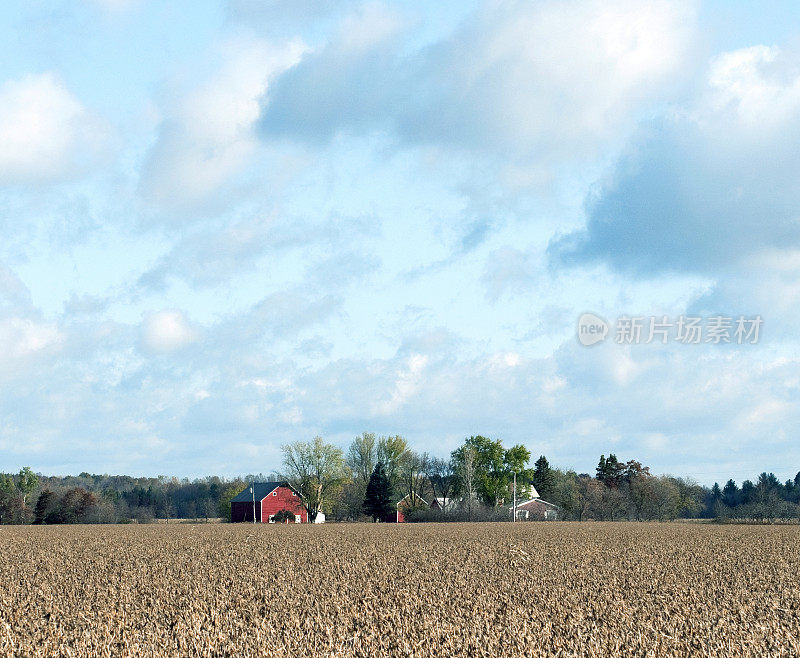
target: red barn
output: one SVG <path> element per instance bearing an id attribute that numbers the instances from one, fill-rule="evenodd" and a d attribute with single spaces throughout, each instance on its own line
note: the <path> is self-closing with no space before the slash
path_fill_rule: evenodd
<path id="1" fill-rule="evenodd" d="M 274 515 L 280 511 L 285 510 L 294 514 L 296 523 L 308 523 L 307 511 L 302 504 L 300 494 L 287 482 L 281 481 L 256 483 L 246 488 L 231 500 L 231 521 L 236 522 L 253 522 L 254 512 L 256 522 L 272 523 Z"/>

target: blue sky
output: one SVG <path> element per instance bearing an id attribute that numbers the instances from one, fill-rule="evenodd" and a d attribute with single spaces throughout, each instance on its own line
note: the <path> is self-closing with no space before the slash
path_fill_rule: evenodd
<path id="1" fill-rule="evenodd" d="M 145 0 L 7 2 L 0 24 L 0 471 L 28 465 L 45 473 L 236 474 L 279 468 L 281 443 L 321 435 L 343 447 L 362 430 L 404 435 L 415 448 L 443 456 L 476 432 L 526 446 L 558 465 L 591 472 L 601 453 L 642 460 L 656 472 L 693 476 L 703 483 L 773 471 L 784 480 L 800 470 L 800 346 L 795 328 L 800 320 L 800 155 L 800 12 L 792 2 L 511 1 L 416 3 L 298 1 L 160 2 Z M 576 338 L 576 319 L 588 310 L 612 321 L 619 316 L 763 316 L 759 344 L 581 345 Z"/>

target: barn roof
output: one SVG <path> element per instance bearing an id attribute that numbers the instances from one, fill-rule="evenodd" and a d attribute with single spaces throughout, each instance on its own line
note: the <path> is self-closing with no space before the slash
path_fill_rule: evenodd
<path id="1" fill-rule="evenodd" d="M 286 486 L 294 490 L 288 482 L 284 481 L 270 481 L 268 482 L 257 482 L 252 484 L 255 490 L 255 500 L 259 501 L 268 496 L 275 488 L 282 486 Z M 250 485 L 247 485 L 240 493 L 231 500 L 231 502 L 252 502 L 254 496 L 250 492 Z"/>

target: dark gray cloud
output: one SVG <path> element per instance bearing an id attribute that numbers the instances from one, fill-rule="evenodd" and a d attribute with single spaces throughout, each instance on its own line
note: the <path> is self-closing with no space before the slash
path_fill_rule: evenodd
<path id="1" fill-rule="evenodd" d="M 800 190 L 787 172 L 796 171 L 800 163 L 800 154 L 776 142 L 759 144 L 735 154 L 723 152 L 694 126 L 661 122 L 650 127 L 645 138 L 635 144 L 619 164 L 612 179 L 588 198 L 586 205 L 587 223 L 585 228 L 555 239 L 550 246 L 550 253 L 559 264 L 572 265 L 604 261 L 617 270 L 642 276 L 655 275 L 668 271 L 716 272 L 739 267 L 743 257 L 765 248 L 800 246 L 800 224 L 797 220 L 800 206 Z M 794 142 L 799 136 L 798 125 L 781 138 Z"/>

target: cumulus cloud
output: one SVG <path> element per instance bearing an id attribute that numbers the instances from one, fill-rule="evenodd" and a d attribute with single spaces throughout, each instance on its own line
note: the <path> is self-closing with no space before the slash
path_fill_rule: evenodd
<path id="1" fill-rule="evenodd" d="M 371 3 L 349 17 L 328 45 L 305 56 L 302 61 L 275 81 L 266 100 L 260 125 L 264 136 L 287 135 L 306 141 L 328 140 L 337 133 L 388 132 L 409 143 L 435 144 L 461 149 L 478 149 L 547 164 L 591 153 L 626 125 L 643 103 L 658 97 L 662 87 L 681 67 L 691 40 L 694 10 L 688 3 L 613 1 L 531 3 L 511 1 L 486 3 L 452 34 L 422 48 L 411 46 L 405 22 L 392 10 Z"/>
<path id="2" fill-rule="evenodd" d="M 183 312 L 170 309 L 148 314 L 142 324 L 141 343 L 145 351 L 152 353 L 171 353 L 181 349 L 198 340 L 199 332 L 188 320 Z"/>
<path id="3" fill-rule="evenodd" d="M 800 248 L 800 190 L 796 183 L 796 173 L 800 167 L 800 154 L 794 146 L 800 136 L 800 58 L 797 53 L 759 46 L 720 55 L 711 63 L 703 93 L 688 106 L 644 127 L 612 173 L 587 200 L 587 227 L 554 240 L 549 249 L 556 263 L 577 264 L 603 260 L 617 270 L 645 276 L 670 271 L 712 273 L 736 271 L 761 253 Z"/>
<path id="4" fill-rule="evenodd" d="M 173 107 L 167 108 L 156 143 L 150 151 L 142 171 L 139 189 L 147 199 L 158 206 L 174 209 L 197 208 L 246 165 L 257 149 L 259 143 L 252 129 L 260 113 L 259 101 L 266 94 L 269 81 L 277 74 L 297 62 L 304 48 L 298 41 L 276 47 L 263 41 L 233 41 L 226 46 L 223 66 L 211 78 L 178 100 Z"/>
<path id="5" fill-rule="evenodd" d="M 110 133 L 107 124 L 91 113 L 68 89 L 54 73 L 44 73 L 6 81 L 0 87 L 0 184 L 36 183 L 74 177 L 97 165 L 105 154 Z"/>

